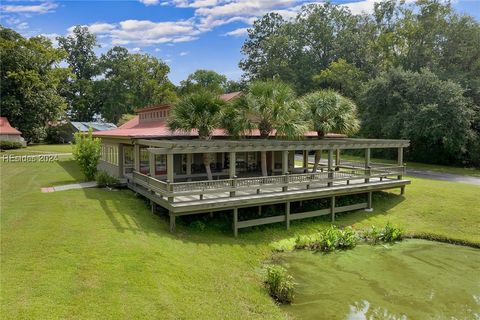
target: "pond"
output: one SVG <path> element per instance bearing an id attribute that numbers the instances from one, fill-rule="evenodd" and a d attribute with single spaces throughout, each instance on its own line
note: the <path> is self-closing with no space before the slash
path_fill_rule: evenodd
<path id="1" fill-rule="evenodd" d="M 288 314 L 298 319 L 480 319 L 480 250 L 471 248 L 422 240 L 407 240 L 393 245 L 380 245 L 374 246 L 363 244 L 351 250 L 325 254 L 301 250 L 280 255 L 280 263 L 286 267 L 297 283 L 294 304 L 281 306 Z"/>

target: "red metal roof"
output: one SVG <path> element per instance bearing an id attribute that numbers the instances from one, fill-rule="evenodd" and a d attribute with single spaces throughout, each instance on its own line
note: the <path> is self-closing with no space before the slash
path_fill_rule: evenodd
<path id="1" fill-rule="evenodd" d="M 144 108 L 138 109 L 135 110 L 135 113 L 141 113 L 150 111 L 160 109 L 168 109 L 174 106 L 170 104 L 161 104 L 163 105 L 159 105 L 149 106 Z"/>
<path id="2" fill-rule="evenodd" d="M 7 118 L 5 117 L 0 117 L 0 134 L 11 135 L 21 135 L 21 132 L 11 126 Z"/>
<path id="3" fill-rule="evenodd" d="M 166 122 L 164 121 L 159 121 L 139 122 L 139 116 L 135 117 L 118 128 L 106 131 L 101 131 L 93 132 L 93 135 L 105 137 L 117 137 L 140 138 L 162 138 L 185 137 L 198 137 L 198 130 L 193 130 L 190 132 L 177 131 L 173 132 L 170 131 Z M 215 129 L 213 133 L 213 137 L 226 137 L 228 136 L 224 129 Z M 260 133 L 259 130 L 254 130 L 249 134 L 246 135 L 250 137 L 260 137 Z M 317 132 L 313 131 L 305 133 L 305 137 L 317 137 Z M 345 137 L 344 135 L 332 134 L 328 134 L 327 137 Z M 274 131 L 271 136 L 275 136 Z"/>

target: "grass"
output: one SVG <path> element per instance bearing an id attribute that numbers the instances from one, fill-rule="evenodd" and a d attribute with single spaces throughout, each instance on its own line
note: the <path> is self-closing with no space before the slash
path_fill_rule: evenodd
<path id="1" fill-rule="evenodd" d="M 320 218 L 293 222 L 289 232 L 280 224 L 243 230 L 238 239 L 209 225 L 203 232 L 179 224 L 175 235 L 168 233 L 168 220 L 151 213 L 145 201 L 127 190 L 111 191 L 104 189 L 73 190 L 53 193 L 40 193 L 40 187 L 74 182 L 82 178 L 75 163 L 68 158 L 54 163 L 0 163 L 1 175 L 1 260 L 0 289 L 2 319 L 46 319 L 73 318 L 138 319 L 142 318 L 183 319 L 283 319 L 288 317 L 271 299 L 262 283 L 262 264 L 271 257 L 272 242 L 299 234 L 308 234 L 331 225 L 328 221 Z M 408 233 L 423 233 L 480 243 L 480 209 L 478 202 L 480 187 L 466 184 L 418 179 L 412 179 L 412 185 L 407 187 L 405 198 L 392 193 L 374 194 L 374 213 L 361 211 L 338 216 L 338 224 L 342 226 L 352 225 L 356 228 L 385 225 L 389 221 L 399 226 Z"/>
<path id="2" fill-rule="evenodd" d="M 30 145 L 24 148 L 9 150 L 2 151 L 0 155 L 13 155 L 17 156 L 26 155 L 34 155 L 51 154 L 55 154 L 72 153 L 72 144 L 33 144 L 35 145 Z"/>

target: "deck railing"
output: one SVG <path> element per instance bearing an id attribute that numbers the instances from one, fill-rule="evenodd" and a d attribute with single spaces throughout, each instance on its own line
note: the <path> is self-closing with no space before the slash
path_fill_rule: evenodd
<path id="1" fill-rule="evenodd" d="M 271 192 L 273 188 L 280 187 L 283 191 L 287 191 L 289 186 L 294 187 L 304 187 L 309 190 L 312 187 L 322 187 L 331 186 L 334 182 L 343 181 L 349 184 L 351 180 L 366 179 L 377 177 L 383 178 L 395 175 L 400 176 L 405 174 L 405 166 L 388 166 L 384 167 L 365 168 L 355 167 L 344 168 L 342 171 L 329 171 L 310 173 L 252 177 L 188 182 L 174 182 L 174 183 L 162 181 L 138 172 L 133 172 L 132 177 L 132 182 L 141 186 L 173 202 L 175 196 L 196 195 L 203 199 L 203 194 L 229 192 L 231 197 L 238 191 L 251 190 L 255 190 L 259 193 L 266 189 Z"/>

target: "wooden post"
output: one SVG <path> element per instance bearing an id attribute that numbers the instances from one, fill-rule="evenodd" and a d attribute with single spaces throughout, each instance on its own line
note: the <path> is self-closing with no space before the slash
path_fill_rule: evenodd
<path id="1" fill-rule="evenodd" d="M 309 151 L 305 150 L 303 152 L 303 163 L 304 173 L 308 172 L 308 152 Z"/>
<path id="2" fill-rule="evenodd" d="M 336 149 L 335 162 L 335 171 L 339 171 L 340 170 L 339 165 L 340 167 L 340 149 Z"/>
<path id="3" fill-rule="evenodd" d="M 288 200 L 285 205 L 285 211 L 286 225 L 287 231 L 290 227 L 290 203 Z"/>
<path id="4" fill-rule="evenodd" d="M 171 182 L 172 184 L 174 181 L 174 155 L 172 154 L 167 154 L 167 180 Z"/>
<path id="5" fill-rule="evenodd" d="M 192 158 L 193 154 L 189 153 L 187 154 L 186 155 L 186 169 L 187 181 L 189 181 L 191 180 L 192 168 Z"/>
<path id="6" fill-rule="evenodd" d="M 171 212 L 169 212 L 170 226 L 170 232 L 174 233 L 176 228 L 176 216 Z"/>
<path id="7" fill-rule="evenodd" d="M 288 155 L 289 168 L 289 172 L 293 173 L 295 166 L 295 151 L 290 151 Z"/>
<path id="8" fill-rule="evenodd" d="M 404 166 L 403 159 L 403 149 L 404 148 L 400 147 L 398 149 L 398 160 L 397 162 L 398 166 L 402 166 L 402 167 Z M 400 180 L 403 178 L 403 175 L 401 174 L 396 177 Z"/>
<path id="9" fill-rule="evenodd" d="M 284 175 L 288 173 L 288 150 L 283 150 L 282 153 L 282 174 Z"/>
<path id="10" fill-rule="evenodd" d="M 234 208 L 233 211 L 233 225 L 234 237 L 237 237 L 238 235 L 238 208 Z"/>
<path id="11" fill-rule="evenodd" d="M 149 172 L 151 177 L 155 177 L 156 166 L 155 161 L 155 154 L 149 152 Z"/>
<path id="12" fill-rule="evenodd" d="M 230 152 L 229 157 L 229 178 L 232 179 L 236 179 L 236 153 L 234 152 Z M 234 197 L 235 196 L 236 184 L 236 180 L 233 180 L 232 183 L 232 187 L 233 191 L 230 191 L 230 197 Z"/>
<path id="13" fill-rule="evenodd" d="M 328 179 L 333 179 L 333 151 L 334 150 L 330 149 L 328 151 Z M 328 182 L 328 186 L 330 187 L 334 184 L 332 182 Z"/>
<path id="14" fill-rule="evenodd" d="M 235 177 L 236 175 L 236 153 L 234 152 L 230 152 L 229 155 L 229 178 L 231 179 Z"/>
<path id="15" fill-rule="evenodd" d="M 373 210 L 372 205 L 372 192 L 368 192 L 367 195 L 367 209 L 366 207 L 365 211 L 370 212 L 374 211 Z"/>
<path id="16" fill-rule="evenodd" d="M 275 165 L 275 151 L 271 151 L 271 175 L 274 175 Z"/>
<path id="17" fill-rule="evenodd" d="M 288 176 L 288 150 L 283 150 L 282 153 L 282 175 L 284 175 L 285 177 L 284 183 L 287 184 L 288 182 L 288 177 L 286 177 L 287 174 Z M 286 184 L 283 188 L 282 186 L 282 191 L 284 192 L 288 190 L 288 186 Z"/>
<path id="18" fill-rule="evenodd" d="M 371 152 L 370 148 L 366 148 L 365 151 L 365 172 L 368 177 L 370 174 L 370 160 Z M 370 179 L 369 178 L 365 178 L 365 183 L 369 183 Z"/>
<path id="19" fill-rule="evenodd" d="M 140 145 L 136 144 L 134 146 L 134 171 L 139 172 L 140 172 Z"/>
<path id="20" fill-rule="evenodd" d="M 332 222 L 335 222 L 335 196 L 332 196 L 331 199 L 331 208 L 330 206 L 331 216 Z"/>
<path id="21" fill-rule="evenodd" d="M 150 201 L 151 209 L 151 213 L 155 213 L 156 209 L 156 205 L 151 199 Z"/>

